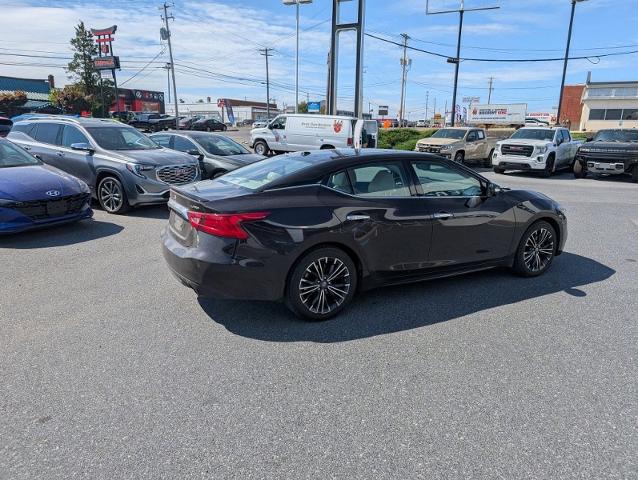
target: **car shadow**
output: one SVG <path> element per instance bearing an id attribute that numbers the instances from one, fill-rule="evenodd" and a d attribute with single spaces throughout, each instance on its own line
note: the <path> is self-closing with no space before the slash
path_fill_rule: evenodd
<path id="1" fill-rule="evenodd" d="M 587 294 L 580 287 L 606 280 L 614 274 L 614 270 L 594 260 L 576 254 L 562 253 L 545 275 L 533 278 L 520 278 L 504 269 L 494 270 L 441 280 L 388 288 L 366 292 L 355 297 L 353 303 L 336 318 L 325 322 L 308 322 L 298 319 L 280 303 L 235 301 L 198 298 L 201 308 L 214 321 L 224 326 L 228 331 L 242 336 L 270 342 L 293 342 L 302 341 L 324 343 L 342 342 L 413 329 L 451 320 L 489 310 L 496 307 L 539 298 L 562 291 L 574 298 L 570 301 L 576 302 Z"/>
<path id="2" fill-rule="evenodd" d="M 143 206 L 137 207 L 125 214 L 130 217 L 134 217 L 165 220 L 168 220 L 170 212 L 166 204 L 160 205 L 153 205 Z"/>
<path id="3" fill-rule="evenodd" d="M 45 248 L 70 245 L 81 243 L 114 235 L 123 230 L 122 226 L 113 223 L 100 221 L 93 219 L 88 219 L 74 223 L 55 226 L 29 231 L 0 236 L 0 248 L 29 249 Z"/>

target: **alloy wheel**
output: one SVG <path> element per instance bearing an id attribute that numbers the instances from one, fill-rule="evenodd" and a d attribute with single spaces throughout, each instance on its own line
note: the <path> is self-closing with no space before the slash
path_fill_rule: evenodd
<path id="1" fill-rule="evenodd" d="M 346 299 L 351 287 L 350 270 L 340 259 L 332 257 L 322 257 L 315 260 L 305 269 L 298 286 L 299 298 L 305 307 L 312 313 L 323 315 L 328 314 L 341 306 Z"/>
<path id="2" fill-rule="evenodd" d="M 121 209 L 123 202 L 123 193 L 119 183 L 109 177 L 100 184 L 99 194 L 100 202 L 105 209 L 109 212 L 115 212 Z"/>
<path id="3" fill-rule="evenodd" d="M 532 273 L 536 273 L 541 271 L 547 267 L 554 255 L 554 236 L 552 232 L 546 228 L 542 227 L 533 231 L 526 240 L 523 251 L 523 260 L 527 269 Z"/>

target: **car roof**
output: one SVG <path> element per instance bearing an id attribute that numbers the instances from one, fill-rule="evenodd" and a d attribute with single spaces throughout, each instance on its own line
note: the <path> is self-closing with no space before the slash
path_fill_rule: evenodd
<path id="1" fill-rule="evenodd" d="M 37 123 L 46 123 L 57 122 L 67 124 L 73 124 L 88 127 L 97 127 L 120 126 L 129 126 L 113 119 L 89 118 L 85 118 L 81 117 L 75 118 L 52 116 L 48 117 L 38 117 L 21 120 L 15 124 L 19 125 Z"/>

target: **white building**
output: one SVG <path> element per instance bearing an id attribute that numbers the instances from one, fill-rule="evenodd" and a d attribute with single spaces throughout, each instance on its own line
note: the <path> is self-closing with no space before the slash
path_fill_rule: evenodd
<path id="1" fill-rule="evenodd" d="M 236 124 L 245 120 L 257 120 L 266 119 L 267 115 L 267 106 L 265 102 L 260 102 L 244 100 L 228 99 L 231 104 Z M 180 103 L 178 106 L 180 116 L 188 116 L 203 115 L 201 116 L 216 118 L 225 122 L 229 121 L 227 109 L 219 107 L 217 102 L 196 102 L 194 103 Z M 276 104 L 270 103 L 270 115 L 272 117 L 280 113 Z M 174 104 L 166 104 L 166 114 L 174 114 Z"/>
<path id="2" fill-rule="evenodd" d="M 595 131 L 607 128 L 638 128 L 638 81 L 600 82 L 591 82 L 590 75 L 582 94 L 582 111 L 580 125 L 580 130 Z"/>

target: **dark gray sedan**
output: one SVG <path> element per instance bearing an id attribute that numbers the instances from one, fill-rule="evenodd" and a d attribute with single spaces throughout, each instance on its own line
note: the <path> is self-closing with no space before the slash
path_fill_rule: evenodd
<path id="1" fill-rule="evenodd" d="M 151 139 L 162 146 L 190 154 L 199 157 L 203 179 L 214 178 L 234 169 L 265 159 L 264 156 L 252 153 L 242 145 L 225 136 L 212 133 L 192 131 L 170 131 L 150 135 Z"/>

